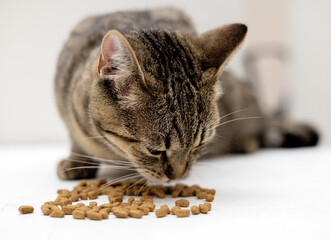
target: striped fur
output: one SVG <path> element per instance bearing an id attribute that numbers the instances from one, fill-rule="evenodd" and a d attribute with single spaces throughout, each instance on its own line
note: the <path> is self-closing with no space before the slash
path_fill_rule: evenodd
<path id="1" fill-rule="evenodd" d="M 253 117 L 261 115 L 253 93 L 249 85 L 237 81 L 228 73 L 221 74 L 224 63 L 240 44 L 246 35 L 247 28 L 241 24 L 226 25 L 197 36 L 188 17 L 180 11 L 172 8 L 138 12 L 122 12 L 89 18 L 80 23 L 73 31 L 60 54 L 55 81 L 56 94 L 59 111 L 68 129 L 72 142 L 72 151 L 93 157 L 122 160 L 132 163 L 142 175 L 149 179 L 164 181 L 184 177 L 207 144 L 212 150 L 207 157 L 211 157 L 230 152 L 245 152 L 254 150 L 262 145 L 261 140 L 269 126 L 269 121 L 253 120 L 243 124 L 235 123 L 225 129 L 217 127 L 221 116 L 240 109 L 249 108 L 248 114 Z M 58 176 L 64 179 L 94 177 L 97 169 L 80 169 L 76 171 L 62 172 L 66 168 L 86 165 L 94 159 L 87 157 L 79 156 L 81 162 L 69 161 L 61 161 L 58 166 Z M 237 117 L 239 113 L 229 116 L 228 120 Z M 226 141 L 216 135 L 222 135 L 227 135 Z M 72 154 L 69 159 L 77 159 L 76 155 Z M 270 126 L 280 126 L 278 121 Z M 310 128 L 306 137 L 313 132 Z"/>

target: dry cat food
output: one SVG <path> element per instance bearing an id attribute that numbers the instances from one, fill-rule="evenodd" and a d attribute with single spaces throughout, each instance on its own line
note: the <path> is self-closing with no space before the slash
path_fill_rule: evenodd
<path id="1" fill-rule="evenodd" d="M 181 200 L 176 200 L 175 203 L 176 206 L 183 207 L 188 207 L 189 205 L 189 201 L 185 199 L 179 199 Z"/>
<path id="2" fill-rule="evenodd" d="M 200 212 L 204 214 L 208 213 L 209 210 L 210 212 L 211 206 L 212 205 L 203 204 L 199 204 L 199 208 Z"/>
<path id="3" fill-rule="evenodd" d="M 198 185 L 188 186 L 184 184 L 177 184 L 173 186 L 154 185 L 152 186 L 146 185 L 146 181 L 132 181 L 128 180 L 111 184 L 107 184 L 106 179 L 94 180 L 89 182 L 82 180 L 71 191 L 66 189 L 59 189 L 57 198 L 53 201 L 47 201 L 41 206 L 41 210 L 44 214 L 54 218 L 62 218 L 66 215 L 71 215 L 75 219 L 87 219 L 99 221 L 103 219 L 108 219 L 110 213 L 119 218 L 142 218 L 143 216 L 155 211 L 155 216 L 158 218 L 164 217 L 171 213 L 171 214 L 181 218 L 184 217 L 189 217 L 191 213 L 194 215 L 201 213 L 208 213 L 211 209 L 211 203 L 214 199 L 215 189 L 210 189 L 202 188 Z M 175 197 L 190 197 L 195 196 L 199 199 L 204 199 L 208 202 L 189 208 L 190 202 L 186 199 L 180 199 L 175 201 L 175 205 L 170 209 L 168 205 L 161 205 L 160 208 L 155 210 L 154 197 L 163 199 L 168 195 Z M 96 199 L 101 195 L 108 195 L 108 202 L 98 206 L 98 202 L 92 201 L 87 205 L 83 203 L 73 204 L 81 200 L 92 200 Z M 30 213 L 34 210 L 32 206 L 20 206 L 19 211 L 23 214 Z M 124 196 L 130 196 L 126 202 L 123 201 Z"/>
<path id="4" fill-rule="evenodd" d="M 58 218 L 62 218 L 66 215 L 65 214 L 63 211 L 59 210 L 54 210 L 56 211 L 52 211 L 49 215 L 51 217 Z"/>
<path id="5" fill-rule="evenodd" d="M 175 215 L 178 217 L 189 217 L 190 213 L 190 210 L 188 209 L 178 209 L 175 211 Z"/>
<path id="6" fill-rule="evenodd" d="M 171 209 L 171 214 L 174 215 L 175 215 L 176 210 L 180 209 L 180 207 L 178 206 L 173 206 Z"/>
<path id="7" fill-rule="evenodd" d="M 198 206 L 192 206 L 191 209 L 192 214 L 196 215 L 200 213 L 200 210 Z"/>
<path id="8" fill-rule="evenodd" d="M 28 214 L 33 212 L 34 210 L 35 209 L 31 206 L 24 205 L 19 207 L 19 212 L 22 214 Z"/>
<path id="9" fill-rule="evenodd" d="M 156 217 L 160 218 L 163 217 L 167 216 L 168 214 L 166 209 L 162 208 L 155 210 L 155 213 Z"/>

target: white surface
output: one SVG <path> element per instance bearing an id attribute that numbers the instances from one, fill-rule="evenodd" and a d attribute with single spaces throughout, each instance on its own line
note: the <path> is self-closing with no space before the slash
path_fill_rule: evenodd
<path id="1" fill-rule="evenodd" d="M 56 161 L 67 154 L 65 147 L 51 147 L 47 146 L 31 147 L 0 147 L 0 158 L 2 162 L 0 180 L 1 187 L 0 210 L 0 239 L 101 239 L 218 239 L 252 239 L 256 240 L 277 239 L 317 239 L 322 240 L 331 238 L 331 190 L 330 186 L 331 178 L 331 150 L 327 148 L 315 148 L 296 150 L 274 150 L 262 151 L 255 154 L 243 156 L 232 156 L 200 162 L 194 168 L 189 177 L 181 181 L 188 184 L 199 184 L 204 187 L 216 188 L 217 192 L 212 211 L 208 214 L 179 219 L 173 216 L 157 219 L 153 212 L 141 219 L 116 219 L 111 214 L 109 219 L 98 222 L 87 220 L 74 220 L 71 216 L 67 216 L 63 219 L 54 219 L 43 215 L 40 210 L 40 205 L 44 202 L 56 198 L 56 189 L 63 188 L 70 189 L 76 185 L 76 181 L 59 181 L 55 174 Z M 35 213 L 27 215 L 18 214 L 18 206 L 29 204 L 35 206 Z M 157 205 L 165 202 L 173 206 L 174 199 L 168 198 L 164 200 L 156 201 Z M 98 202 L 106 202 L 106 198 L 100 198 Z M 194 204 L 201 201 L 191 198 Z"/>

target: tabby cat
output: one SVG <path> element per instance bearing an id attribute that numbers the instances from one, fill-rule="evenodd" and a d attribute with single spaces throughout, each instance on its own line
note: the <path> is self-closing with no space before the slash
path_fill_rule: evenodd
<path id="1" fill-rule="evenodd" d="M 97 168 L 84 168 L 101 159 L 112 159 L 112 163 L 133 167 L 144 177 L 151 180 L 167 181 L 181 178 L 187 174 L 197 158 L 201 155 L 204 149 L 209 151 L 204 157 L 213 157 L 228 153 L 242 153 L 254 151 L 261 147 L 295 147 L 315 145 L 318 139 L 316 131 L 307 125 L 294 124 L 282 119 L 272 118 L 263 118 L 253 91 L 247 82 L 239 81 L 223 69 L 227 60 L 244 40 L 248 29 L 245 25 L 236 23 L 222 26 L 199 35 L 197 35 L 189 18 L 181 11 L 170 8 L 136 12 L 121 12 L 88 18 L 81 22 L 72 32 L 59 57 L 55 82 L 57 105 L 62 118 L 68 128 L 72 143 L 70 156 L 58 164 L 57 173 L 61 179 L 91 178 L 96 176 Z M 72 168 L 76 170 L 65 171 Z"/>

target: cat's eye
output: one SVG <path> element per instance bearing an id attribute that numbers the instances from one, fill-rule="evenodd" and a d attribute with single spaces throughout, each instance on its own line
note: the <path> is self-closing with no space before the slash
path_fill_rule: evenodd
<path id="1" fill-rule="evenodd" d="M 150 153 L 153 155 L 161 155 L 163 151 L 155 150 L 148 148 L 147 149 L 149 152 Z"/>

